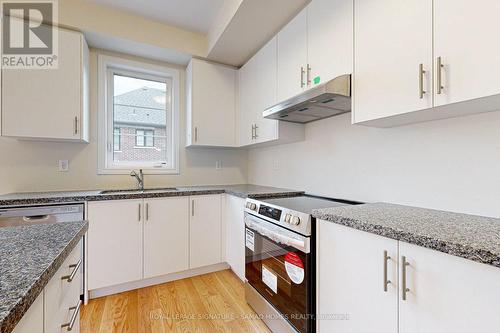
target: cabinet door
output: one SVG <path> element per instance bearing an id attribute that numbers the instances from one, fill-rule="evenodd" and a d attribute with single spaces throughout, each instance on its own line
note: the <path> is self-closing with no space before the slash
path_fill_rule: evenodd
<path id="1" fill-rule="evenodd" d="M 245 281 L 245 247 L 244 234 L 245 230 L 244 219 L 244 210 L 245 200 L 231 195 L 226 195 L 226 209 L 225 213 L 226 231 L 226 257 L 227 261 L 234 273 L 236 273 L 241 280 Z"/>
<path id="2" fill-rule="evenodd" d="M 192 69 L 191 88 L 191 118 L 194 135 L 194 145 L 223 146 L 236 146 L 236 70 L 226 66 L 211 63 L 196 59 L 191 60 Z"/>
<path id="3" fill-rule="evenodd" d="M 257 74 L 259 65 L 255 56 L 245 64 L 239 71 L 239 110 L 240 114 L 239 137 L 240 135 L 239 144 L 242 146 L 253 144 L 254 140 L 253 134 L 254 134 L 253 126 L 255 125 L 256 121 L 255 115 L 258 108 L 258 104 L 257 102 L 259 97 L 257 91 L 258 87 Z"/>
<path id="4" fill-rule="evenodd" d="M 400 299 L 399 313 L 400 317 L 400 333 L 440 333 L 444 332 L 463 333 L 488 333 L 497 331 L 500 324 L 500 318 L 497 313 L 500 308 L 500 270 L 497 268 L 406 243 L 400 242 L 400 255 L 406 257 L 409 264 L 406 269 L 408 291 L 406 300 Z"/>
<path id="5" fill-rule="evenodd" d="M 258 108 L 254 109 L 257 128 L 255 131 L 256 136 L 255 143 L 261 143 L 269 141 L 276 140 L 278 135 L 277 129 L 278 127 L 278 120 L 267 119 L 263 118 L 262 114 L 265 110 L 267 108 L 276 104 L 277 102 L 277 38 L 275 37 L 270 41 L 257 53 L 256 57 L 258 78 L 256 86 L 258 90 L 257 99 Z"/>
<path id="6" fill-rule="evenodd" d="M 328 81 L 340 75 L 352 73 L 353 67 L 353 0 L 314 0 L 307 6 L 307 24 L 308 62 L 311 68 L 310 73 L 311 87 Z"/>
<path id="7" fill-rule="evenodd" d="M 191 202 L 190 213 L 190 268 L 195 268 L 220 263 L 222 259 L 221 246 L 221 195 L 209 195 L 207 196 L 195 196 L 190 198 Z"/>
<path id="8" fill-rule="evenodd" d="M 482 0 L 473 2 L 465 0 L 435 0 L 434 5 L 434 48 L 435 62 L 438 57 L 442 57 L 442 62 L 445 67 L 441 68 L 443 92 L 435 95 L 435 105 L 437 106 L 493 95 L 500 93 L 500 62 L 498 56 L 500 52 L 500 43 L 492 41 L 491 36 L 492 32 L 500 30 L 500 2 L 493 0 Z M 436 76 L 439 68 L 436 67 Z"/>
<path id="9" fill-rule="evenodd" d="M 181 271 L 185 270 L 189 268 L 189 197 L 177 197 L 175 198 L 145 199 L 145 206 L 144 235 L 144 278 L 148 278 Z"/>
<path id="10" fill-rule="evenodd" d="M 304 9 L 278 33 L 277 40 L 278 45 L 277 68 L 277 81 L 278 85 L 277 92 L 277 96 L 278 102 L 285 100 L 298 94 L 304 90 L 307 84 L 306 72 L 307 62 L 307 16 Z M 304 73 L 301 75 L 301 68 Z"/>
<path id="11" fill-rule="evenodd" d="M 381 0 L 375 2 L 371 0 L 356 0 L 354 11 L 354 85 L 353 92 L 354 122 L 362 122 L 429 108 L 432 107 L 432 86 L 431 82 L 432 62 L 432 0 L 411 0 L 407 1 L 391 0 Z M 426 92 L 420 99 L 419 90 L 419 67 L 421 63 L 426 72 L 423 76 L 423 88 Z"/>
<path id="12" fill-rule="evenodd" d="M 44 326 L 43 291 L 42 291 L 18 323 L 13 329 L 12 333 L 44 333 Z"/>
<path id="13" fill-rule="evenodd" d="M 2 135 L 9 136 L 33 138 L 67 140 L 77 140 L 81 138 L 82 87 L 82 58 L 83 38 L 81 34 L 73 31 L 59 29 L 58 68 L 49 70 L 27 70 L 2 69 Z"/>
<path id="14" fill-rule="evenodd" d="M 88 237 L 88 285 L 90 290 L 111 286 L 142 279 L 142 230 L 143 200 L 117 200 L 114 201 L 88 202 L 88 218 L 89 222 Z"/>
<path id="15" fill-rule="evenodd" d="M 319 221 L 317 230 L 318 244 L 317 252 L 318 256 L 317 266 L 318 284 L 317 295 L 318 313 L 326 315 L 332 314 L 339 317 L 316 321 L 319 333 L 340 332 L 358 333 L 375 332 L 397 333 L 398 296 L 397 279 L 398 273 L 397 269 L 398 245 L 397 241 L 381 237 L 325 221 Z M 390 258 L 387 262 L 387 279 L 392 282 L 386 286 L 388 291 L 384 291 L 384 250 Z"/>

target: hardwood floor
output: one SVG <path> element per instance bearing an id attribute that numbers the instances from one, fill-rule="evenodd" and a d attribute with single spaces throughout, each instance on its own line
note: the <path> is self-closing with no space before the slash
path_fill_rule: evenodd
<path id="1" fill-rule="evenodd" d="M 80 321 L 81 333 L 103 333 L 114 332 L 118 333 L 127 332 L 135 333 L 192 332 L 208 333 L 213 332 L 270 332 L 263 322 L 256 318 L 255 314 L 245 301 L 243 284 L 235 274 L 229 270 L 212 273 L 113 295 L 91 300 L 88 305 L 82 307 Z"/>

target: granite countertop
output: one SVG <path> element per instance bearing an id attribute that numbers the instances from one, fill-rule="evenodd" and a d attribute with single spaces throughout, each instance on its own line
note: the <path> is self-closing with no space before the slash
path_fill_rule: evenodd
<path id="1" fill-rule="evenodd" d="M 75 247 L 88 229 L 88 223 L 85 221 L 50 224 L 0 228 L 0 333 L 7 333 L 11 332 L 70 253 Z"/>
<path id="2" fill-rule="evenodd" d="M 0 207 L 23 205 L 77 202 L 108 200 L 148 198 L 197 195 L 216 194 L 226 193 L 240 197 L 245 198 L 249 197 L 254 198 L 264 198 L 288 196 L 295 196 L 303 194 L 305 192 L 286 189 L 263 186 L 248 184 L 241 184 L 237 185 L 221 185 L 199 186 L 179 186 L 174 189 L 165 189 L 152 192 L 138 193 L 101 194 L 101 190 L 89 191 L 40 192 L 26 193 L 15 193 L 0 196 Z"/>
<path id="3" fill-rule="evenodd" d="M 314 217 L 386 237 L 421 246 L 478 262 L 491 265 L 500 268 L 500 219 L 492 218 L 413 207 L 384 203 L 375 203 L 353 206 L 347 206 L 315 210 L 313 212 Z"/>

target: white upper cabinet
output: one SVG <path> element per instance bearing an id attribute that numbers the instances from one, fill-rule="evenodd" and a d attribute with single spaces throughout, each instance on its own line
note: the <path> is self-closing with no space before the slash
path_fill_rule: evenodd
<path id="1" fill-rule="evenodd" d="M 382 0 L 375 3 L 369 0 L 359 0 L 355 2 L 354 18 L 355 34 L 353 122 L 378 127 L 388 127 L 496 110 L 500 109 L 500 78 L 497 74 L 500 70 L 500 46 L 489 38 L 491 32 L 499 30 L 500 3 L 492 0 L 483 0 L 478 3 L 464 0 L 438 0 L 410 1 Z"/>
<path id="2" fill-rule="evenodd" d="M 440 333 L 444 332 L 463 333 L 488 333 L 497 331 L 500 324 L 500 317 L 497 312 L 500 307 L 500 269 L 403 242 L 399 242 L 400 257 L 405 256 L 408 265 L 404 268 L 406 272 L 406 285 L 408 289 L 405 301 L 400 296 L 400 306 L 399 313 L 400 333 Z"/>
<path id="3" fill-rule="evenodd" d="M 492 32 L 499 31 L 500 27 L 500 2 L 493 0 L 482 0 L 473 2 L 465 0 L 434 0 L 434 46 L 435 66 L 437 66 L 437 58 L 441 57 L 443 66 L 441 72 L 443 88 L 441 94 L 436 94 L 435 105 L 439 106 L 497 94 L 500 94 L 500 44 L 492 39 Z M 437 85 L 437 69 L 435 75 Z"/>
<path id="4" fill-rule="evenodd" d="M 319 84 L 324 83 L 338 76 L 352 73 L 353 69 L 353 0 L 314 0 L 307 6 L 307 33 L 308 55 L 308 62 L 310 69 L 309 76 L 310 86 L 313 87 Z"/>
<path id="5" fill-rule="evenodd" d="M 303 10 L 293 19 L 278 33 L 277 38 L 278 51 L 277 52 L 277 82 L 278 86 L 277 91 L 277 96 L 278 102 L 285 100 L 300 93 L 307 87 L 307 11 Z"/>
<path id="6" fill-rule="evenodd" d="M 369 0 L 356 0 L 354 14 L 354 68 L 353 91 L 354 122 L 358 123 L 424 109 L 432 107 L 432 4 L 432 0 L 412 0 L 408 1 L 388 0 L 373 1 Z M 420 79 L 425 94 L 420 95 Z M 425 72 L 420 75 L 419 70 L 421 64 Z"/>
<path id="7" fill-rule="evenodd" d="M 257 59 L 258 55 L 256 55 L 239 70 L 239 114 L 240 112 L 239 121 L 239 142 L 241 146 L 253 144 L 255 139 L 255 126 L 259 110 L 261 110 L 261 115 L 264 110 L 261 106 L 258 105 L 258 92 L 259 88 L 258 79 L 258 63 Z"/>
<path id="8" fill-rule="evenodd" d="M 149 278 L 187 270 L 189 267 L 189 197 L 174 197 L 168 198 L 144 199 L 144 278 Z"/>
<path id="9" fill-rule="evenodd" d="M 212 146 L 233 147 L 237 146 L 236 107 L 236 95 L 237 73 L 236 69 L 193 58 L 187 68 L 187 85 L 186 89 L 187 101 L 187 146 Z"/>
<path id="10" fill-rule="evenodd" d="M 59 38 L 58 57 L 58 69 L 2 69 L 1 127 L 3 136 L 33 139 L 84 142 L 89 142 L 89 121 L 88 96 L 89 86 L 88 47 L 84 38 L 81 33 L 60 28 L 57 29 Z"/>
<path id="11" fill-rule="evenodd" d="M 253 57 L 239 70 L 239 108 L 240 114 L 239 121 L 240 145 L 243 146 L 267 143 L 282 143 L 303 140 L 304 134 L 303 126 L 296 124 L 280 122 L 276 120 L 268 119 L 263 118 L 262 114 L 265 109 L 277 103 L 276 92 L 277 94 L 277 37 L 274 37 Z"/>

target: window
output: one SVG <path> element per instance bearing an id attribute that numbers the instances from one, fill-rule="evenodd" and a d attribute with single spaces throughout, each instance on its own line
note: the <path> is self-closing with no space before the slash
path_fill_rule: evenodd
<path id="1" fill-rule="evenodd" d="M 99 100 L 100 104 L 99 119 L 99 172 L 103 174 L 124 174 L 129 173 L 131 169 L 141 168 L 150 173 L 178 173 L 178 108 L 179 74 L 177 70 L 101 55 L 99 55 Z"/>
<path id="2" fill-rule="evenodd" d="M 120 149 L 121 145 L 121 132 L 120 128 L 114 128 L 114 136 L 113 140 L 114 144 L 113 143 L 114 151 L 116 152 L 122 150 Z"/>
<path id="3" fill-rule="evenodd" d="M 153 147 L 155 146 L 154 141 L 154 130 L 138 130 L 140 129 L 136 130 L 136 146 L 139 147 Z"/>

